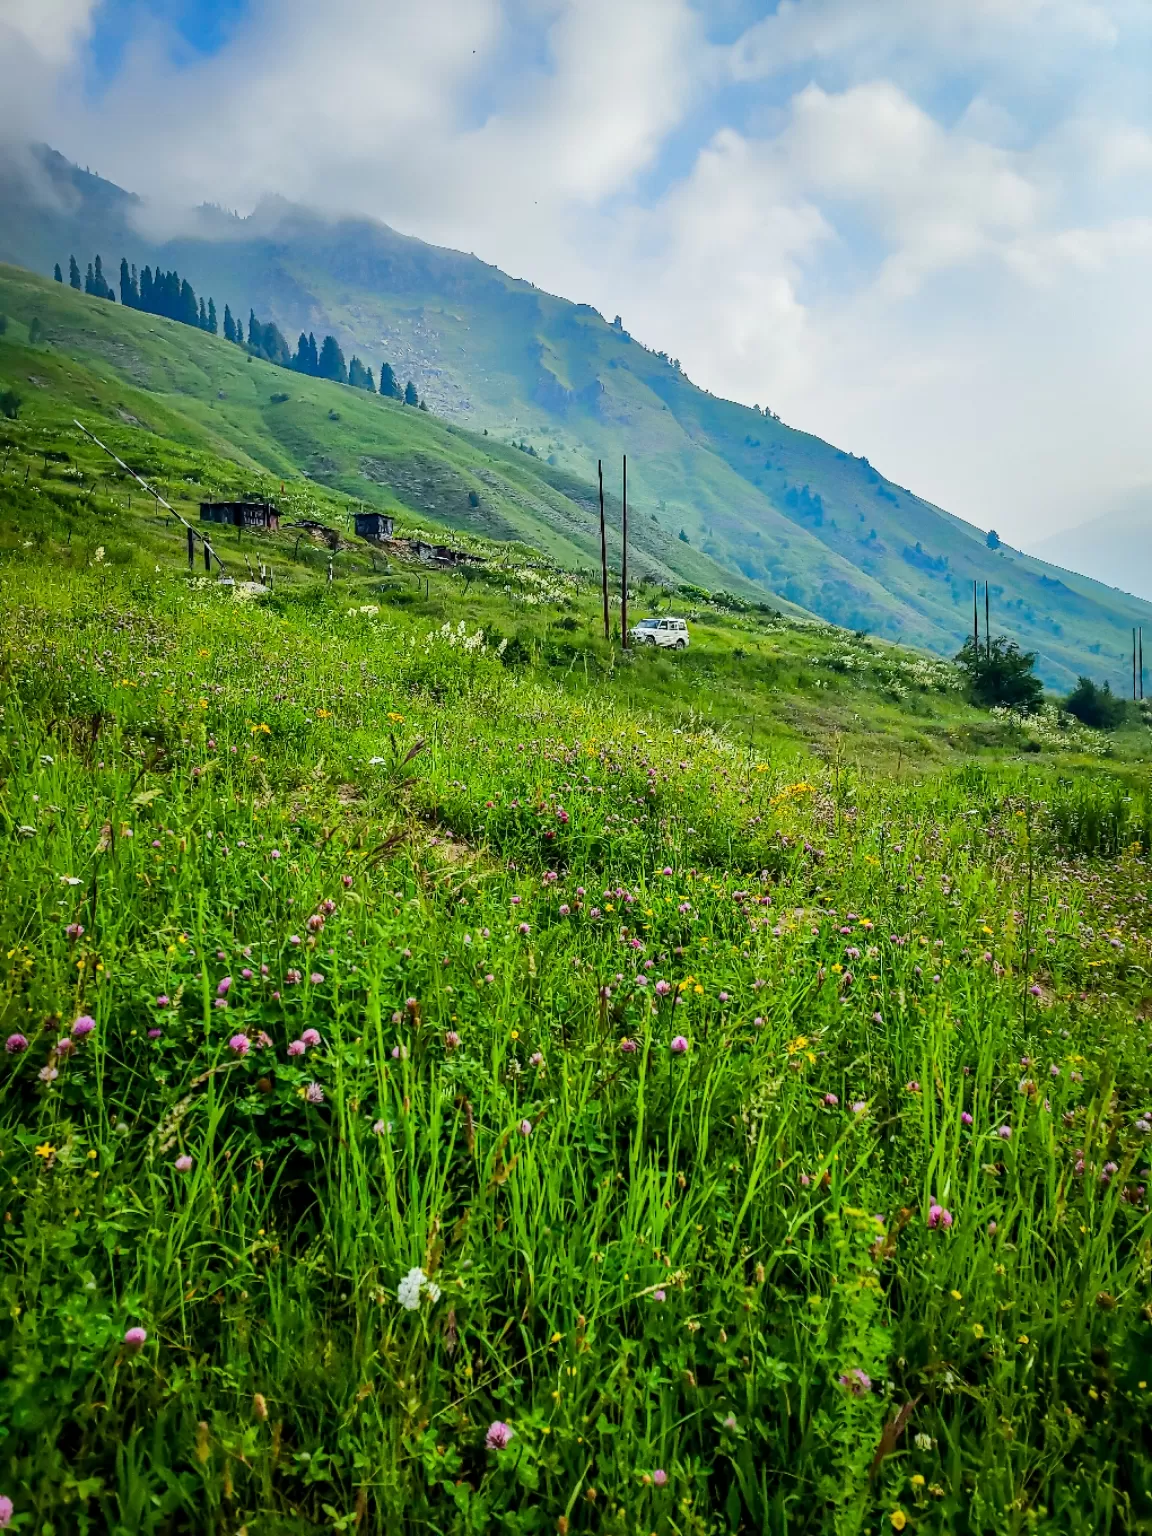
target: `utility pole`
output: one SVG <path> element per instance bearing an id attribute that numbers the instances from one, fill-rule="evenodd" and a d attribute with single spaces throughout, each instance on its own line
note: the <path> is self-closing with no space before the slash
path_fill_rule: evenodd
<path id="1" fill-rule="evenodd" d="M 622 474 L 622 550 L 621 639 L 622 649 L 628 649 L 627 578 L 627 460 L 626 453 L 623 457 Z"/>
<path id="2" fill-rule="evenodd" d="M 599 499 L 600 517 L 600 536 L 603 614 L 604 630 L 606 642 L 610 642 L 610 621 L 605 518 L 602 461 L 598 460 Z"/>
<path id="3" fill-rule="evenodd" d="M 1133 700 L 1137 701 L 1137 631 L 1135 626 L 1132 630 L 1132 676 Z"/>
<path id="4" fill-rule="evenodd" d="M 1139 697 L 1142 702 L 1144 697 L 1143 690 L 1143 672 L 1144 674 L 1142 647 L 1142 625 L 1138 630 L 1139 662 Z"/>
<path id="5" fill-rule="evenodd" d="M 985 616 L 985 626 L 986 654 L 990 660 L 991 654 L 990 611 L 989 584 L 986 580 L 985 585 L 986 611 Z"/>

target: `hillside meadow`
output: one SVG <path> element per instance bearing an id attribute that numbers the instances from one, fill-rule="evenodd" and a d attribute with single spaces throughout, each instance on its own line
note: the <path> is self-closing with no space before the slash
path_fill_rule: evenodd
<path id="1" fill-rule="evenodd" d="M 940 660 L 704 591 L 636 588 L 635 615 L 675 603 L 693 615 L 689 652 L 623 657 L 597 634 L 599 595 L 587 576 L 517 546 L 458 536 L 488 562 L 468 572 L 427 571 L 350 539 L 337 553 L 301 529 L 217 540 L 233 576 L 270 562 L 274 586 L 261 594 L 186 570 L 183 533 L 70 425 L 64 377 L 0 438 L 0 1042 L 0 1515 L 26 1533 L 582 1532 L 1114 1532 L 1152 1529 L 1152 1313 L 1148 735 L 1142 722 L 1106 738 L 1050 713 L 1030 726 L 974 709 Z M 91 377 L 90 420 L 187 515 L 203 495 L 277 486 L 156 411 L 146 434 Z M 292 482 L 284 510 L 345 532 L 354 503 L 337 488 Z"/>

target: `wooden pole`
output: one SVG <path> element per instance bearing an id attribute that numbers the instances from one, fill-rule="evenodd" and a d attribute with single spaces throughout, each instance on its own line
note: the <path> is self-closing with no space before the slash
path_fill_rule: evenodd
<path id="1" fill-rule="evenodd" d="M 188 527 L 187 534 L 187 544 L 188 566 L 190 571 L 194 569 L 194 534 L 192 529 Z"/>
<path id="2" fill-rule="evenodd" d="M 985 615 L 985 633 L 986 653 L 990 660 L 991 653 L 990 612 L 989 583 L 985 581 L 985 597 L 986 601 L 985 606 L 986 610 Z"/>
<path id="3" fill-rule="evenodd" d="M 624 454 L 622 464 L 622 548 L 621 639 L 622 648 L 627 650 L 629 643 L 628 634 L 627 587 L 628 576 L 627 571 L 627 458 Z"/>
<path id="4" fill-rule="evenodd" d="M 598 461 L 599 499 L 600 517 L 600 536 L 602 579 L 603 621 L 606 642 L 610 642 L 610 622 L 608 576 L 607 568 L 605 516 L 602 461 Z"/>

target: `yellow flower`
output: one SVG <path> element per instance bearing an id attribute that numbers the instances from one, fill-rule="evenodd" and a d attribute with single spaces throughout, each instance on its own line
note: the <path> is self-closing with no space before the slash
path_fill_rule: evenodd
<path id="1" fill-rule="evenodd" d="M 977 1323 L 973 1325 L 973 1335 L 976 1340 L 982 1340 L 985 1336 L 985 1331 L 983 1325 Z"/>
<path id="2" fill-rule="evenodd" d="M 911 1483 L 913 1487 L 918 1488 L 923 1487 L 925 1483 L 925 1479 L 923 1475 L 916 1473 L 911 1478 Z"/>
<path id="3" fill-rule="evenodd" d="M 317 718 L 322 719 L 326 719 L 331 717 L 331 711 L 323 708 L 318 708 L 315 712 Z"/>
<path id="4" fill-rule="evenodd" d="M 203 710 L 207 710 L 208 706 L 208 701 L 202 697 L 198 699 L 198 707 Z"/>
<path id="5" fill-rule="evenodd" d="M 35 1148 L 35 1155 L 47 1161 L 52 1158 L 56 1150 L 50 1142 L 45 1142 Z"/>
<path id="6" fill-rule="evenodd" d="M 514 1028 L 511 1032 L 510 1038 L 514 1041 L 520 1039 L 519 1031 Z"/>
<path id="7" fill-rule="evenodd" d="M 402 715 L 393 711 L 389 711 L 386 718 L 395 723 L 403 723 L 405 717 Z"/>
<path id="8" fill-rule="evenodd" d="M 206 658 L 210 656 L 210 650 L 201 647 L 197 652 L 198 657 L 202 658 Z"/>
<path id="9" fill-rule="evenodd" d="M 962 1294 L 959 1290 L 953 1289 L 950 1293 L 953 1300 L 960 1302 L 962 1299 Z"/>
<path id="10" fill-rule="evenodd" d="M 1021 1334 L 1018 1339 L 1018 1343 L 1021 1345 L 1027 1345 L 1029 1342 L 1029 1337 L 1025 1334 Z"/>
<path id="11" fill-rule="evenodd" d="M 907 1524 L 907 1518 L 903 1511 L 898 1508 L 890 1513 L 889 1519 L 894 1530 L 899 1531 L 904 1530 Z"/>

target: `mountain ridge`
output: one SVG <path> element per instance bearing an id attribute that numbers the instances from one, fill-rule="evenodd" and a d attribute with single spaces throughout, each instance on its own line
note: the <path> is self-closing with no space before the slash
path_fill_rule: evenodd
<path id="1" fill-rule="evenodd" d="M 1152 625 L 1152 605 L 1081 577 L 1067 584 L 1062 573 L 1005 546 L 989 550 L 982 531 L 888 480 L 869 463 L 773 416 L 713 395 L 687 379 L 673 358 L 644 346 L 589 305 L 569 302 L 467 254 L 428 244 L 366 217 L 331 218 L 271 196 L 246 218 L 209 205 L 190 214 L 181 231 L 162 241 L 147 235 L 148 207 L 131 193 L 78 170 L 53 151 L 40 150 L 35 161 L 47 185 L 37 202 L 14 161 L 0 170 L 0 258 L 40 270 L 101 248 L 107 262 L 153 260 L 188 271 L 199 290 L 279 325 L 284 334 L 331 331 L 345 348 L 414 378 L 431 411 L 447 422 L 497 439 L 529 441 L 546 466 L 593 484 L 598 458 L 617 471 L 621 453 L 628 453 L 630 498 L 637 521 L 649 520 L 732 576 L 833 622 L 951 655 L 969 629 L 972 581 L 990 582 L 995 626 L 1036 653 L 1045 681 L 1066 687 L 1081 670 L 1122 679 L 1131 624 Z"/>

